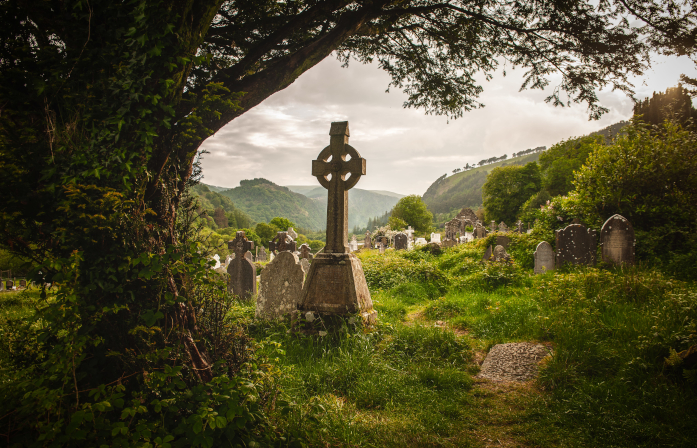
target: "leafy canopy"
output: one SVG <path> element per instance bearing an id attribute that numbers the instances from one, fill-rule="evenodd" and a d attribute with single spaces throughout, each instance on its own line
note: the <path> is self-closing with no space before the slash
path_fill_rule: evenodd
<path id="1" fill-rule="evenodd" d="M 391 214 L 390 225 L 394 224 L 397 228 L 408 225 L 412 225 L 417 232 L 424 232 L 428 231 L 432 223 L 433 215 L 428 209 L 426 205 L 418 195 L 411 195 L 401 198 L 393 208 Z"/>
<path id="2" fill-rule="evenodd" d="M 496 167 L 489 174 L 483 188 L 483 204 L 487 220 L 502 221 L 507 222 L 510 226 L 516 219 L 519 211 L 523 205 L 531 196 L 539 191 L 542 185 L 542 179 L 539 167 L 536 162 L 530 162 L 523 166 L 514 166 Z"/>

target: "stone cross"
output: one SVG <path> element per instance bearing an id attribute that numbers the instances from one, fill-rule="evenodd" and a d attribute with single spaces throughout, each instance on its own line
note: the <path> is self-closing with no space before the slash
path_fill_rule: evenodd
<path id="1" fill-rule="evenodd" d="M 413 239 L 414 230 L 413 229 L 411 226 L 408 226 L 408 229 L 403 232 L 406 234 L 407 234 L 409 241 L 412 241 Z"/>
<path id="2" fill-rule="evenodd" d="M 311 252 L 311 249 L 308 244 L 302 244 L 299 251 L 300 252 L 300 256 L 299 256 L 301 259 L 305 259 L 312 260 L 313 256 Z"/>
<path id="3" fill-rule="evenodd" d="M 265 248 L 262 246 L 260 246 L 258 251 L 257 258 L 258 261 L 263 261 L 263 262 L 267 261 L 267 254 Z"/>
<path id="4" fill-rule="evenodd" d="M 501 222 L 498 227 L 498 231 L 503 233 L 508 232 L 509 229 L 507 225 L 502 221 Z"/>
<path id="5" fill-rule="evenodd" d="M 349 133 L 348 122 L 332 122 L 330 130 L 330 145 L 324 148 L 320 153 L 317 160 L 312 160 L 312 173 L 323 187 L 329 190 L 328 194 L 326 240 L 325 253 L 348 253 L 348 190 L 355 186 L 361 176 L 366 174 L 366 162 L 354 148 L 348 145 Z"/>
<path id="6" fill-rule="evenodd" d="M 246 236 L 244 231 L 237 231 L 235 239 L 228 242 L 228 249 L 234 252 L 236 258 L 240 258 L 245 257 L 246 252 L 247 252 L 254 248 L 254 242 L 246 240 Z"/>
<path id="7" fill-rule="evenodd" d="M 269 243 L 269 250 L 274 253 L 279 252 L 285 251 L 296 252 L 296 242 L 291 239 L 289 240 L 287 232 L 278 232 L 276 236 Z"/>

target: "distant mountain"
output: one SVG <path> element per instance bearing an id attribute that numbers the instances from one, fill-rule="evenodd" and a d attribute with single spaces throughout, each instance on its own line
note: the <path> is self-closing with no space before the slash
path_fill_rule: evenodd
<path id="1" fill-rule="evenodd" d="M 208 216 L 212 217 L 215 209 L 219 207 L 223 209 L 228 217 L 230 226 L 237 228 L 242 228 L 249 227 L 253 220 L 242 210 L 234 205 L 233 201 L 229 198 L 222 195 L 216 191 L 212 191 L 210 186 L 201 183 L 192 187 L 190 192 L 197 197 L 199 206 L 208 212 Z"/>
<path id="2" fill-rule="evenodd" d="M 435 181 L 421 197 L 432 213 L 448 213 L 454 210 L 459 210 L 465 207 L 475 209 L 482 205 L 482 187 L 486 180 L 487 174 L 496 167 L 514 165 L 524 165 L 529 162 L 538 160 L 540 153 L 534 153 L 493 163 L 465 171 L 460 172 L 449 177 L 444 176 Z"/>
<path id="3" fill-rule="evenodd" d="M 210 185 L 205 184 L 208 188 L 210 191 L 219 193 L 220 192 L 229 189 L 229 187 L 221 187 Z"/>
<path id="4" fill-rule="evenodd" d="M 356 227 L 365 227 L 370 219 L 382 215 L 386 212 L 391 210 L 401 197 L 405 195 L 387 191 L 381 191 L 365 190 L 357 188 L 352 188 L 349 192 L 349 229 Z M 287 188 L 294 192 L 302 194 L 320 204 L 326 215 L 327 197 L 327 190 L 321 186 L 288 186 Z"/>
<path id="5" fill-rule="evenodd" d="M 315 230 L 323 230 L 326 225 L 326 207 L 302 194 L 296 193 L 285 187 L 277 185 L 272 182 L 262 178 L 250 180 L 242 180 L 239 187 L 224 190 L 219 193 L 232 200 L 237 207 L 245 212 L 256 222 L 267 222 L 276 217 L 284 217 L 294 222 L 300 227 Z"/>

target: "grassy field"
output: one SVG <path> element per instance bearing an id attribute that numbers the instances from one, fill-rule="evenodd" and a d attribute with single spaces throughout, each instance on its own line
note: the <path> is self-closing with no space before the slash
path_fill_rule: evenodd
<path id="1" fill-rule="evenodd" d="M 238 303 L 231 311 L 255 339 L 258 352 L 273 365 L 277 396 L 268 414 L 280 438 L 278 446 L 404 447 L 693 447 L 697 438 L 697 369 L 681 363 L 677 353 L 697 343 L 697 293 L 692 285 L 675 281 L 647 268 L 616 269 L 598 268 L 571 269 L 533 277 L 527 252 L 535 243 L 530 235 L 513 235 L 510 250 L 514 257 L 513 265 L 482 265 L 479 261 L 488 240 L 449 249 L 437 256 L 421 250 L 380 253 L 368 250 L 359 254 L 379 317 L 378 325 L 369 331 L 349 323 L 321 338 L 289 333 L 290 322 L 255 322 L 253 304 Z M 543 363 L 539 380 L 523 384 L 498 384 L 476 378 L 479 366 L 491 345 L 512 341 L 537 341 L 552 347 L 555 354 Z M 6 330 L 8 321 L 30 312 L 36 294 L 0 294 L 0 327 Z"/>

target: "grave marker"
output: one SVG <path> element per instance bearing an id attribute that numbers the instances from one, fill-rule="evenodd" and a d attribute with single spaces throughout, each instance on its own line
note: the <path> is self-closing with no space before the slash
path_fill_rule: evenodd
<path id="1" fill-rule="evenodd" d="M 287 233 L 294 241 L 297 240 L 298 235 L 291 226 L 287 229 Z"/>
<path id="2" fill-rule="evenodd" d="M 504 233 L 508 232 L 509 230 L 508 226 L 502 221 L 501 222 L 498 226 L 498 231 Z"/>
<path id="3" fill-rule="evenodd" d="M 288 236 L 287 232 L 278 232 L 276 236 L 269 242 L 269 249 L 272 253 L 276 254 L 279 252 L 285 251 L 296 252 L 296 243 L 293 239 Z"/>
<path id="4" fill-rule="evenodd" d="M 372 243 L 370 233 L 371 232 L 367 231 L 366 232 L 364 239 L 364 246 L 362 246 L 366 249 L 372 249 Z"/>
<path id="5" fill-rule="evenodd" d="M 301 297 L 305 273 L 299 259 L 293 252 L 283 251 L 278 254 L 273 261 L 268 264 L 261 273 L 259 292 L 257 299 L 255 317 L 268 320 L 279 318 L 296 310 Z"/>
<path id="6" fill-rule="evenodd" d="M 249 252 L 254 246 L 253 241 L 248 241 L 244 231 L 237 231 L 235 239 L 228 242 L 228 249 L 234 251 L 234 257 L 228 265 L 227 270 L 229 275 L 228 284 L 228 290 L 242 299 L 249 299 L 257 292 L 256 277 L 256 268 L 251 260 L 251 252 Z"/>
<path id="7" fill-rule="evenodd" d="M 543 241 L 538 244 L 534 253 L 534 274 L 541 274 L 553 270 L 555 267 L 555 255 L 554 251 L 549 243 L 545 241 Z"/>
<path id="8" fill-rule="evenodd" d="M 308 244 L 302 244 L 299 251 L 300 253 L 299 257 L 302 259 L 308 259 L 310 262 L 313 258 L 313 254 L 311 253 L 311 249 Z"/>
<path id="9" fill-rule="evenodd" d="M 616 214 L 606 220 L 602 227 L 600 234 L 600 242 L 602 249 L 602 261 L 617 265 L 625 264 L 628 265 L 634 265 L 635 261 L 635 235 L 632 224 L 625 218 L 618 214 Z"/>
<path id="10" fill-rule="evenodd" d="M 499 235 L 497 236 L 496 237 L 496 246 L 500 245 L 504 247 L 504 249 L 508 249 L 508 248 L 510 244 L 510 237 L 503 235 Z"/>
<path id="11" fill-rule="evenodd" d="M 567 263 L 578 265 L 587 265 L 591 266 L 595 264 L 597 244 L 597 231 L 588 229 L 582 224 L 571 224 L 560 230 L 556 230 L 556 267 L 558 268 Z"/>
<path id="12" fill-rule="evenodd" d="M 397 233 L 394 237 L 394 246 L 395 250 L 406 250 L 408 247 L 408 236 L 404 233 Z"/>
<path id="13" fill-rule="evenodd" d="M 431 233 L 430 240 L 430 242 L 437 243 L 441 243 L 441 234 L 439 233 Z"/>
<path id="14" fill-rule="evenodd" d="M 347 245 L 348 225 L 348 192 L 366 172 L 366 162 L 355 149 L 348 144 L 349 133 L 348 122 L 333 122 L 330 129 L 330 144 L 321 151 L 317 160 L 312 160 L 312 175 L 316 176 L 320 184 L 328 190 L 326 238 L 326 245 L 322 253 L 317 254 L 311 265 L 302 293 L 302 297 L 299 307 L 300 311 L 343 315 L 356 313 L 360 313 L 364 321 L 371 323 L 376 319 L 376 315 L 360 261 L 355 254 L 349 253 Z"/>

